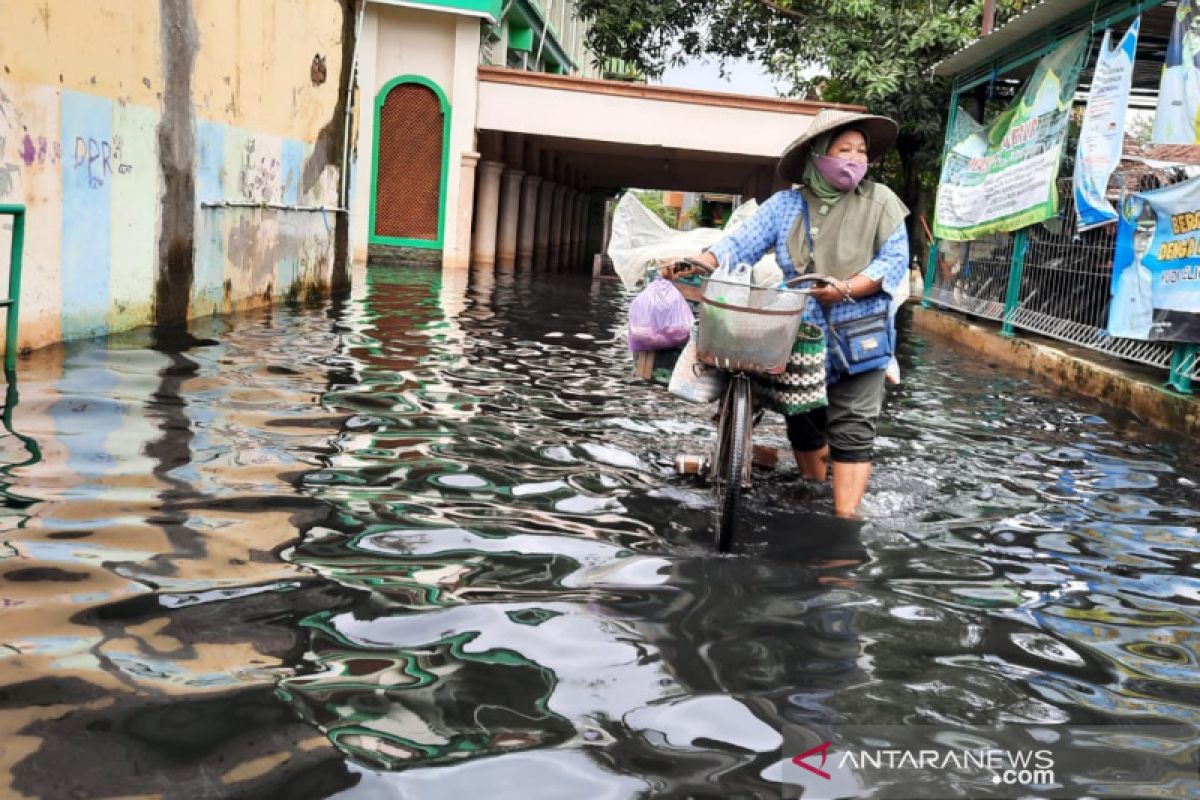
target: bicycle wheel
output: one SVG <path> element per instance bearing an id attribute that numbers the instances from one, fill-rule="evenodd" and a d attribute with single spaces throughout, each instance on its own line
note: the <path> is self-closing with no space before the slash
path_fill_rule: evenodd
<path id="1" fill-rule="evenodd" d="M 743 475 L 749 446 L 751 417 L 750 386 L 749 380 L 742 376 L 737 376 L 732 379 L 720 422 L 714 464 L 714 484 L 717 497 L 717 521 L 715 533 L 715 543 L 719 552 L 726 552 L 730 549 L 737 520 L 737 511 L 741 496 Z"/>

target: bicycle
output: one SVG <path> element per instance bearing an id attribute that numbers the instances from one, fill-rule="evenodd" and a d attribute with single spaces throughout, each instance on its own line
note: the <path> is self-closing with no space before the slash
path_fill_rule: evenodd
<path id="1" fill-rule="evenodd" d="M 701 303 L 697 357 L 702 363 L 728 371 L 731 375 L 720 400 L 716 436 L 707 459 L 694 464 L 682 456 L 677 460 L 677 471 L 705 475 L 716 495 L 715 545 L 719 552 L 727 552 L 732 543 L 741 495 L 752 487 L 751 437 L 755 421 L 752 377 L 757 374 L 779 374 L 785 370 L 806 305 L 815 285 L 837 285 L 826 275 L 810 273 L 791 279 L 782 288 L 754 287 L 711 280 L 712 267 L 690 259 L 678 260 L 670 268 L 675 279 L 700 275 L 703 292 L 691 294 Z M 718 283 L 747 294 L 747 304 L 726 303 L 712 290 Z M 815 284 L 808 288 L 794 288 L 804 283 Z M 759 317 L 767 317 L 769 322 L 754 322 Z"/>

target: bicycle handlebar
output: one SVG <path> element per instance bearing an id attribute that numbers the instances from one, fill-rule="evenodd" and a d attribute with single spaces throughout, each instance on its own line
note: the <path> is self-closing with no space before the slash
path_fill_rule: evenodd
<path id="1" fill-rule="evenodd" d="M 702 262 L 687 257 L 676 260 L 670 267 L 672 274 L 677 275 L 681 273 L 690 271 L 690 275 L 699 272 L 707 275 L 712 273 L 715 269 Z"/>
<path id="2" fill-rule="evenodd" d="M 689 258 L 679 258 L 670 266 L 671 274 L 676 277 L 694 275 L 698 273 L 705 275 L 710 275 L 714 272 L 713 268 L 702 262 Z M 794 289 L 808 293 L 812 291 L 812 288 L 798 289 L 801 284 L 806 283 L 828 286 L 837 286 L 835 279 L 827 275 L 816 273 L 808 273 L 794 277 L 785 282 L 784 286 L 789 289 Z M 856 302 L 848 293 L 842 293 L 846 302 Z"/>

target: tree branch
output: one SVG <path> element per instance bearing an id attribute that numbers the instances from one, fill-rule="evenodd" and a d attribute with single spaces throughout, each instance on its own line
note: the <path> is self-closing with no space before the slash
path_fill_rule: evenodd
<path id="1" fill-rule="evenodd" d="M 796 19 L 806 19 L 805 15 L 792 9 L 781 6 L 773 0 L 758 0 L 759 3 L 778 12 Z"/>

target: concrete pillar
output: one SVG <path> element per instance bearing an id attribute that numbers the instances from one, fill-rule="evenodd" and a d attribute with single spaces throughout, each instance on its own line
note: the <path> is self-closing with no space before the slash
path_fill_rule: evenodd
<path id="1" fill-rule="evenodd" d="M 562 224 L 560 239 L 560 270 L 570 271 L 574 265 L 571 255 L 572 233 L 572 220 L 573 201 L 575 190 L 572 186 L 567 186 L 564 190 Z"/>
<path id="2" fill-rule="evenodd" d="M 509 169 L 504 172 L 502 179 L 500 203 L 500 215 L 497 248 L 497 263 L 501 268 L 510 269 L 515 266 L 517 254 L 517 245 L 519 230 L 519 216 L 522 188 L 523 170 Z"/>
<path id="3" fill-rule="evenodd" d="M 615 206 L 615 201 L 611 198 L 605 197 L 603 201 L 603 226 L 601 230 L 600 252 L 606 254 L 611 237 L 612 227 L 612 219 Z"/>
<path id="4" fill-rule="evenodd" d="M 496 260 L 501 176 L 504 170 L 504 164 L 497 161 L 483 161 L 479 164 L 475 208 L 474 231 L 471 255 L 472 263 L 478 266 L 487 267 L 494 266 Z"/>
<path id="5" fill-rule="evenodd" d="M 581 266 L 585 263 L 586 257 L 587 221 L 588 197 L 586 193 L 581 191 L 578 196 L 577 201 L 577 207 L 576 252 L 575 256 L 576 264 Z"/>
<path id="6" fill-rule="evenodd" d="M 578 191 L 569 185 L 564 192 L 563 207 L 563 216 L 561 236 L 561 245 L 560 266 L 565 271 L 573 271 L 575 266 L 574 255 L 575 238 L 574 234 L 575 214 L 575 198 Z"/>
<path id="7" fill-rule="evenodd" d="M 554 192 L 555 184 L 546 179 L 542 181 L 539 192 L 535 240 L 534 261 L 534 269 L 540 271 L 545 270 L 547 265 L 548 248 L 550 236 L 551 207 L 551 198 Z"/>
<path id="8" fill-rule="evenodd" d="M 539 202 L 539 190 L 542 178 L 536 175 L 526 175 L 522 182 L 522 191 L 517 252 L 517 263 L 523 269 L 529 269 L 533 266 Z"/>
<path id="9" fill-rule="evenodd" d="M 564 186 L 561 203 L 561 224 L 559 233 L 558 266 L 558 271 L 567 271 L 571 268 L 570 253 L 570 224 L 571 198 L 574 190 L 569 186 Z"/>
<path id="10" fill-rule="evenodd" d="M 557 185 L 552 195 L 550 229 L 548 253 L 548 268 L 556 272 L 562 270 L 562 243 L 564 200 L 568 187 Z"/>
<path id="11" fill-rule="evenodd" d="M 479 159 L 479 152 L 464 152 L 461 157 L 461 164 L 456 226 L 453 246 L 447 240 L 443 253 L 443 269 L 455 270 L 464 269 L 468 266 L 471 244 L 472 217 L 476 166 Z"/>
<path id="12" fill-rule="evenodd" d="M 582 216 L 580 212 L 580 201 L 583 197 L 583 192 L 574 189 L 571 193 L 571 244 L 568 250 L 568 262 L 572 272 L 580 269 L 580 220 Z"/>

